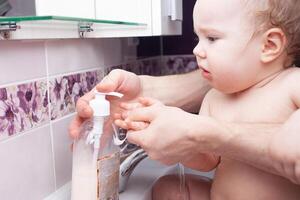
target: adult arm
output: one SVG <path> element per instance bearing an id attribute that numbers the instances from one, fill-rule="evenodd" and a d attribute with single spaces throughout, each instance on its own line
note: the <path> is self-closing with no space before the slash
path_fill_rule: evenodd
<path id="1" fill-rule="evenodd" d="M 206 80 L 202 78 L 199 69 L 189 73 L 177 75 L 173 75 L 157 77 L 147 76 L 140 76 L 143 84 L 143 96 L 150 97 L 160 100 L 164 104 L 170 106 L 175 106 L 190 112 L 198 113 L 202 101 L 205 95 L 210 88 Z"/>
<path id="2" fill-rule="evenodd" d="M 210 136 L 205 139 L 206 151 L 209 150 L 217 154 L 247 163 L 255 167 L 268 172 L 285 177 L 295 183 L 300 185 L 300 111 L 298 110 L 283 124 L 230 124 L 216 125 L 217 132 L 213 129 Z M 203 141 L 199 134 L 198 141 Z"/>
<path id="3" fill-rule="evenodd" d="M 119 109 L 119 103 L 132 101 L 141 96 L 145 96 L 155 98 L 163 102 L 164 104 L 169 105 L 176 106 L 191 112 L 197 112 L 206 93 L 210 89 L 207 83 L 201 76 L 199 70 L 185 74 L 156 77 L 150 76 L 138 76 L 133 73 L 122 70 L 113 70 L 94 88 L 101 92 L 110 92 L 114 91 L 123 93 L 125 96 L 120 100 L 116 100 L 112 101 L 112 108 L 115 110 L 111 113 L 118 113 Z M 69 129 L 69 133 L 72 138 L 77 138 L 79 128 L 85 119 L 92 117 L 92 111 L 88 103 L 94 97 L 93 90 L 79 99 L 76 106 L 77 113 L 76 115 L 70 124 Z"/>
<path id="4" fill-rule="evenodd" d="M 196 158 L 200 153 L 210 153 L 227 157 L 244 162 L 267 172 L 282 176 L 298 184 L 300 184 L 300 111 L 296 111 L 284 124 L 247 124 L 227 123 L 219 121 L 207 116 L 195 115 L 185 112 L 180 109 L 172 107 L 154 107 L 141 108 L 127 113 L 126 120 L 133 121 L 145 121 L 150 123 L 148 128 L 138 131 L 128 132 L 127 139 L 131 142 L 140 146 L 147 151 L 148 155 L 152 158 L 166 164 L 171 164 Z"/>

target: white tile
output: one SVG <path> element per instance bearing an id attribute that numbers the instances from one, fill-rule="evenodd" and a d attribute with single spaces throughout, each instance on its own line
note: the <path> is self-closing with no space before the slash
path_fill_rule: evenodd
<path id="1" fill-rule="evenodd" d="M 27 200 L 39 200 L 47 196 L 55 190 L 54 172 L 53 165 L 50 131 L 50 126 L 44 126 L 34 130 L 23 135 L 0 143 L 0 163 L 1 161 L 0 170 L 0 189 L 1 199 L 8 200 L 18 200 L 22 199 Z"/>
<path id="2" fill-rule="evenodd" d="M 45 54 L 44 47 L 44 42 L 30 41 L 0 41 L 0 67 L 1 71 L 0 76 L 0 85 L 5 84 L 32 79 L 41 78 L 46 76 Z"/>
<path id="3" fill-rule="evenodd" d="M 72 153 L 70 147 L 70 143 L 71 145 L 72 141 L 68 135 L 68 127 L 74 115 L 70 115 L 72 116 L 69 116 L 53 122 L 52 124 L 54 149 L 55 163 L 56 178 L 57 188 L 58 188 L 62 186 L 71 180 L 72 170 Z"/>
<path id="4" fill-rule="evenodd" d="M 104 59 L 104 66 L 107 67 L 118 65 L 120 65 L 123 61 L 123 57 L 125 53 L 122 44 L 122 40 L 120 39 L 106 39 L 102 40 L 102 48 L 104 49 L 103 53 Z"/>
<path id="5" fill-rule="evenodd" d="M 59 40 L 47 41 L 46 45 L 47 47 L 47 57 L 49 69 L 49 75 L 56 75 L 68 73 L 83 70 L 87 70 L 93 68 L 99 68 L 104 66 L 104 49 L 102 46 L 102 40 L 96 39 L 90 39 L 80 40 Z"/>

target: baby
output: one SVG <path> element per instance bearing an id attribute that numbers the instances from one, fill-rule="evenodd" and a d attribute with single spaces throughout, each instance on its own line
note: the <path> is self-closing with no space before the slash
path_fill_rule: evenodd
<path id="1" fill-rule="evenodd" d="M 294 112 L 300 107 L 300 69 L 294 66 L 300 61 L 300 0 L 295 0 L 197 0 L 194 10 L 194 26 L 195 32 L 199 39 L 199 43 L 194 50 L 202 76 L 213 86 L 204 99 L 199 115 L 208 115 L 220 121 L 246 123 L 283 123 Z M 189 199 L 232 200 L 300 200 L 300 187 L 283 178 L 258 169 L 248 164 L 217 155 L 213 155 L 208 153 L 196 158 L 188 165 L 202 171 L 209 171 L 217 168 L 212 184 L 198 184 L 196 180 L 188 181 Z M 170 196 L 172 194 L 171 187 L 173 179 L 169 178 L 157 183 L 153 192 L 153 199 L 175 199 Z M 144 98 L 139 103 L 122 106 L 127 109 L 135 109 L 140 106 L 165 106 L 155 100 Z M 147 123 L 142 122 L 146 117 L 141 116 L 141 120 L 126 123 L 133 130 L 147 128 Z M 209 187 L 209 189 L 204 189 L 200 187 Z M 206 194 L 199 195 L 199 191 Z"/>

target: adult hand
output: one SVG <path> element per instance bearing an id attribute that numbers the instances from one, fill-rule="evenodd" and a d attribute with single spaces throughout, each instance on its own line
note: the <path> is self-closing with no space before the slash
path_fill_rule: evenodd
<path id="1" fill-rule="evenodd" d="M 278 174 L 280 174 L 285 177 L 288 178 L 296 184 L 300 184 L 300 110 L 298 110 L 286 121 L 280 130 L 275 133 L 270 142 L 269 146 L 269 150 L 270 156 L 275 164 L 274 167 Z"/>
<path id="2" fill-rule="evenodd" d="M 112 71 L 105 77 L 103 79 L 95 88 L 100 92 L 119 92 L 125 95 L 122 99 L 118 99 L 109 97 L 111 104 L 111 114 L 120 113 L 120 108 L 119 106 L 120 102 L 128 101 L 133 100 L 141 95 L 142 89 L 141 82 L 139 77 L 133 73 L 122 70 L 117 69 Z M 76 107 L 77 113 L 75 117 L 70 124 L 69 129 L 69 135 L 73 138 L 78 138 L 81 124 L 88 118 L 92 117 L 93 111 L 89 105 L 89 101 L 94 98 L 94 90 L 93 90 L 86 94 L 77 101 Z M 116 119 L 119 116 L 116 114 Z"/>
<path id="3" fill-rule="evenodd" d="M 183 163 L 192 159 L 193 158 L 211 148 L 210 144 L 208 144 L 205 138 L 212 137 L 211 130 L 215 128 L 215 121 L 211 118 L 188 113 L 178 108 L 166 106 L 159 104 L 155 104 L 149 107 L 138 108 L 127 112 L 122 116 L 130 129 L 131 123 L 142 122 L 148 122 L 149 126 L 143 130 L 133 131 L 128 131 L 127 138 L 129 142 L 139 145 L 147 152 L 149 157 L 162 163 L 169 165 L 181 162 Z M 202 141 L 197 140 L 194 134 L 202 134 L 203 138 Z M 198 131 L 199 123 L 201 128 L 203 129 Z"/>

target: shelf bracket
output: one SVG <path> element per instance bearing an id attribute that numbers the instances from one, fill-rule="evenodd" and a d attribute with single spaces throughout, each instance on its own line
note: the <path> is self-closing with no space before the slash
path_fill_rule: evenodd
<path id="1" fill-rule="evenodd" d="M 16 22 L 0 22 L 0 34 L 1 38 L 6 39 L 10 39 L 11 33 L 13 31 L 17 31 L 15 30 L 20 29 L 20 25 L 19 27 Z"/>
<path id="2" fill-rule="evenodd" d="M 79 22 L 78 25 L 78 30 L 79 36 L 80 38 L 84 38 L 85 37 L 85 33 L 91 32 L 94 31 L 92 27 L 93 23 L 87 22 Z"/>

